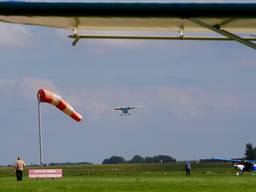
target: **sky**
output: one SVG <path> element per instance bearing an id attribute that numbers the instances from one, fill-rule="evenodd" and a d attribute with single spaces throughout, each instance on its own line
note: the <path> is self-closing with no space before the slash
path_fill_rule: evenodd
<path id="1" fill-rule="evenodd" d="M 67 37 L 72 31 L 36 26 L 27 26 L 14 24 L 0 23 L 0 48 L 1 52 L 0 67 L 0 105 L 2 109 L 0 113 L 1 130 L 0 139 L 0 164 L 9 164 L 14 162 L 17 156 L 21 156 L 27 163 L 39 163 L 37 100 L 36 95 L 40 88 L 48 89 L 60 95 L 72 105 L 85 118 L 79 124 L 51 105 L 42 103 L 43 159 L 44 163 L 55 162 L 72 162 L 85 161 L 95 163 L 101 163 L 104 159 L 114 155 L 121 156 L 128 160 L 135 155 L 152 156 L 163 154 L 172 156 L 178 160 L 197 160 L 202 158 L 221 157 L 244 157 L 245 143 L 251 143 L 256 146 L 255 138 L 256 132 L 256 57 L 255 50 L 235 42 L 160 41 L 116 40 L 80 40 L 76 47 L 71 46 L 72 41 Z M 133 110 L 129 117 L 121 117 L 119 112 L 114 111 L 113 107 L 140 105 L 144 107 Z M 203 2 L 238 2 L 239 1 L 208 1 Z M 189 0 L 184 2 L 202 2 Z M 160 2 L 176 2 L 174 1 L 156 1 Z"/>

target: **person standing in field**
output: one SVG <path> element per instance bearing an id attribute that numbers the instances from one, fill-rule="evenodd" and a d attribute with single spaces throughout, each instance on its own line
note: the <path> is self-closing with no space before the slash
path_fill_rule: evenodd
<path id="1" fill-rule="evenodd" d="M 190 176 L 191 168 L 191 166 L 189 161 L 187 161 L 186 160 L 185 165 L 186 176 Z"/>
<path id="2" fill-rule="evenodd" d="M 23 171 L 25 166 L 25 162 L 19 157 L 17 157 L 17 160 L 15 166 L 16 171 L 16 175 L 17 181 L 22 181 L 23 175 Z"/>

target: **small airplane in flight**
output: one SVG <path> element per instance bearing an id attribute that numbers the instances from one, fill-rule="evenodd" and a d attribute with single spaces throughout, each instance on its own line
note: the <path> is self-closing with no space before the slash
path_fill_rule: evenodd
<path id="1" fill-rule="evenodd" d="M 132 106 L 130 107 L 115 107 L 114 110 L 119 111 L 121 111 L 121 116 L 126 115 L 124 116 L 130 115 L 130 114 L 129 110 L 141 107 L 143 106 Z"/>
<path id="2" fill-rule="evenodd" d="M 227 162 L 233 163 L 234 168 L 239 172 L 235 173 L 238 175 L 240 175 L 244 172 L 249 172 L 256 171 L 256 160 L 237 160 L 227 159 L 217 158 L 213 158 L 213 160 L 217 160 Z"/>

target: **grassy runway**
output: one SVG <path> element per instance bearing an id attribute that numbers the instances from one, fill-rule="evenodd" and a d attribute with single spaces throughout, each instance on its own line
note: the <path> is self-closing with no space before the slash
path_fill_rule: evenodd
<path id="1" fill-rule="evenodd" d="M 143 171 L 145 167 L 142 169 L 138 164 L 140 172 L 135 165 L 137 172 L 133 169 L 129 172 L 116 172 L 119 168 L 111 169 L 107 169 L 103 166 L 67 167 L 63 168 L 64 172 L 64 178 L 55 180 L 29 180 L 26 176 L 22 182 L 16 182 L 14 174 L 3 171 L 0 170 L 0 192 L 13 192 L 17 191 L 22 192 L 38 192 L 42 191 L 53 192 L 123 192 L 168 192 L 172 191 L 177 192 L 256 192 L 256 177 L 250 174 L 246 174 L 241 176 L 236 176 L 231 170 L 222 168 L 223 171 L 218 170 L 218 172 L 207 171 L 202 168 L 197 168 L 191 177 L 184 176 L 184 172 L 178 171 L 167 171 L 169 170 L 158 172 L 155 166 L 154 171 Z M 134 166 L 130 166 L 127 170 L 130 170 Z M 77 170 L 72 174 L 71 170 Z M 118 167 L 122 169 L 122 165 Z M 98 170 L 95 172 L 91 171 L 93 170 Z M 166 168 L 171 168 L 167 166 Z"/>

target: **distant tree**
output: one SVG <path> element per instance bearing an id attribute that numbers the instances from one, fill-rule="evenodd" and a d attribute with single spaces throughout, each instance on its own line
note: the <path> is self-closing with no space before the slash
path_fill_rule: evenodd
<path id="1" fill-rule="evenodd" d="M 104 164 L 116 164 L 125 163 L 125 159 L 123 157 L 117 156 L 113 156 L 108 159 L 103 159 L 105 160 L 101 163 Z"/>
<path id="2" fill-rule="evenodd" d="M 157 162 L 159 162 L 162 163 L 160 162 L 165 163 L 175 163 L 176 161 L 177 160 L 171 157 L 172 156 L 164 155 L 160 155 L 156 156 L 157 158 Z"/>
<path id="3" fill-rule="evenodd" d="M 256 158 L 256 148 L 253 148 L 253 145 L 251 143 L 247 143 L 246 145 L 245 154 L 245 158 L 248 159 L 256 159 L 255 156 Z"/>
<path id="4" fill-rule="evenodd" d="M 157 155 L 159 156 L 150 157 L 146 157 L 145 159 L 145 163 L 172 163 L 176 162 L 176 159 L 172 158 L 171 156 L 165 155 Z"/>
<path id="5" fill-rule="evenodd" d="M 130 161 L 126 161 L 123 157 L 117 156 L 113 156 L 109 158 L 103 160 L 102 164 L 112 164 L 129 163 L 175 163 L 176 161 L 176 159 L 170 156 L 166 155 L 160 155 L 151 157 L 147 157 L 143 158 L 143 157 L 139 155 L 135 155 Z"/>
<path id="6" fill-rule="evenodd" d="M 154 161 L 153 162 L 153 157 L 145 157 L 145 163 L 153 163 Z"/>
<path id="7" fill-rule="evenodd" d="M 48 164 L 48 166 L 52 166 L 65 165 L 80 165 L 84 164 L 88 165 L 92 165 L 92 163 L 88 162 L 52 162 Z"/>
<path id="8" fill-rule="evenodd" d="M 253 148 L 253 152 L 254 156 L 253 159 L 256 160 L 256 147 Z"/>
<path id="9" fill-rule="evenodd" d="M 139 155 L 135 155 L 129 162 L 130 163 L 145 163 L 145 159 Z"/>

